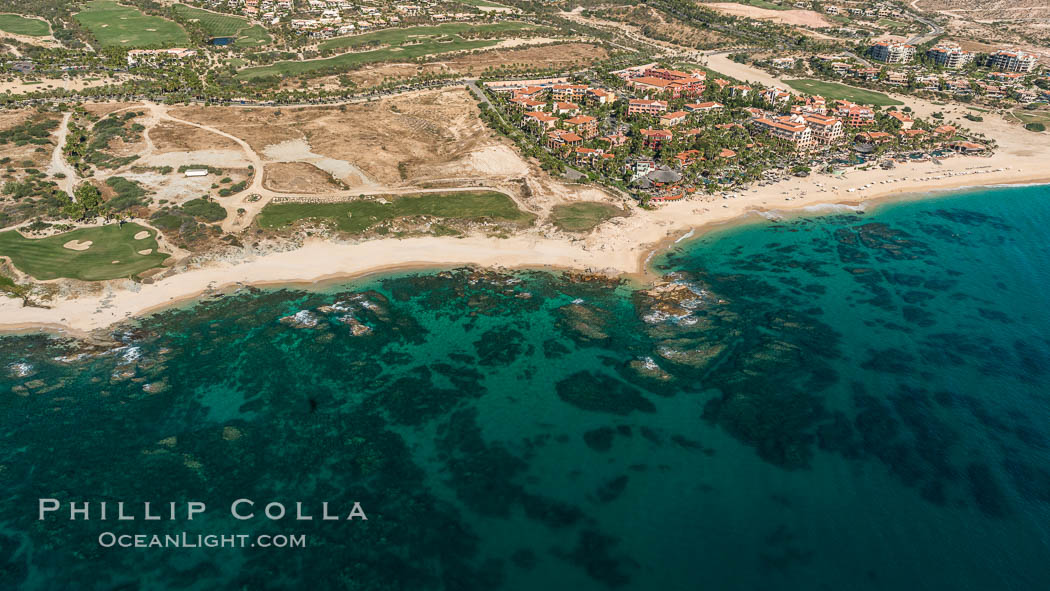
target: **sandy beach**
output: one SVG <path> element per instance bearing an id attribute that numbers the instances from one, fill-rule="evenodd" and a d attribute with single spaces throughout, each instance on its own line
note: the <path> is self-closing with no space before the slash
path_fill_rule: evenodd
<path id="1" fill-rule="evenodd" d="M 152 284 L 139 284 L 129 280 L 109 281 L 97 295 L 58 299 L 48 308 L 23 307 L 20 299 L 0 299 L 0 329 L 7 332 L 44 331 L 82 335 L 206 294 L 248 285 L 309 284 L 406 268 L 445 267 L 469 264 L 503 269 L 524 268 L 573 269 L 647 279 L 647 260 L 692 230 L 696 236 L 712 228 L 749 219 L 760 220 L 758 214 L 820 213 L 821 205 L 867 205 L 906 198 L 929 196 L 930 192 L 1001 184 L 1050 182 L 1050 173 L 1034 165 L 990 168 L 998 159 L 955 158 L 940 166 L 928 162 L 896 169 L 854 173 L 845 178 L 812 177 L 784 182 L 730 198 L 697 199 L 664 205 L 654 211 L 639 211 L 627 218 L 614 218 L 583 239 L 553 238 L 528 233 L 504 239 L 476 236 L 462 238 L 438 237 L 375 240 L 357 243 L 336 243 L 315 239 L 298 249 L 233 261 L 208 262 Z"/>
<path id="2" fill-rule="evenodd" d="M 574 269 L 647 279 L 647 260 L 690 231 L 696 236 L 713 227 L 774 214 L 819 214 L 827 204 L 859 205 L 908 198 L 923 198 L 944 190 L 1009 184 L 1050 182 L 1050 142 L 1045 134 L 1031 133 L 993 113 L 984 113 L 984 121 L 977 123 L 962 118 L 969 111 L 961 106 L 936 104 L 910 97 L 903 97 L 919 117 L 929 117 L 935 110 L 944 113 L 941 122 L 973 129 L 998 142 L 993 157 L 954 156 L 940 162 L 912 162 L 890 169 L 852 170 L 838 176 L 816 174 L 734 192 L 731 196 L 694 196 L 646 211 L 632 206 L 632 216 L 613 218 L 586 235 L 577 236 L 555 231 L 549 225 L 531 228 L 505 239 L 476 235 L 461 237 L 426 237 L 338 242 L 312 238 L 295 250 L 203 260 L 185 259 L 176 264 L 177 273 L 149 284 L 123 280 L 106 281 L 89 295 L 56 298 L 45 308 L 23 307 L 20 299 L 0 298 L 0 331 L 45 330 L 84 334 L 208 293 L 248 285 L 307 284 L 409 267 L 447 267 L 467 264 L 498 268 L 539 268 Z M 729 61 L 724 55 L 710 54 L 710 64 L 739 78 L 780 85 L 780 81 L 756 69 Z M 596 187 L 560 185 L 558 200 L 611 199 Z M 243 230 L 268 198 L 245 206 L 248 215 L 226 220 L 225 231 Z M 236 140 L 260 170 L 261 158 L 247 143 Z M 257 174 L 250 191 L 269 195 Z M 504 171 L 505 175 L 522 174 L 516 166 Z M 480 155 L 493 150 L 492 146 L 480 145 Z M 475 173 L 483 176 L 487 168 L 474 167 Z"/>

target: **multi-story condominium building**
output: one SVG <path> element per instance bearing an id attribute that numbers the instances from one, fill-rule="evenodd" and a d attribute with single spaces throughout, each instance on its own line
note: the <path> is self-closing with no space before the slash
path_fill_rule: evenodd
<path id="1" fill-rule="evenodd" d="M 521 111 L 531 111 L 541 109 L 547 104 L 544 101 L 527 98 L 515 98 L 509 102 L 517 109 Z"/>
<path id="2" fill-rule="evenodd" d="M 709 102 L 684 104 L 684 108 L 688 113 L 697 112 L 704 113 L 719 110 L 725 106 L 717 102 L 707 101 Z"/>
<path id="3" fill-rule="evenodd" d="M 569 128 L 574 130 L 585 139 L 592 138 L 598 134 L 597 120 L 595 117 L 586 115 L 579 115 L 564 121 L 565 125 Z"/>
<path id="4" fill-rule="evenodd" d="M 765 117 L 760 117 L 753 120 L 759 129 L 766 131 L 771 135 L 792 142 L 797 150 L 804 150 L 809 148 L 813 141 L 813 132 L 806 124 L 795 121 L 790 117 L 783 117 L 772 119 Z"/>
<path id="5" fill-rule="evenodd" d="M 699 95 L 705 88 L 703 80 L 696 78 L 688 78 L 671 80 L 652 76 L 642 76 L 628 81 L 632 88 L 645 93 L 668 93 L 674 98 L 684 95 Z"/>
<path id="6" fill-rule="evenodd" d="M 654 67 L 645 70 L 644 75 L 650 77 L 658 78 L 677 83 L 677 85 L 683 87 L 683 91 L 695 91 L 702 92 L 707 76 L 706 72 L 700 71 L 687 72 Z"/>
<path id="7" fill-rule="evenodd" d="M 1011 50 L 1001 50 L 989 55 L 986 61 L 986 65 L 993 68 L 1004 71 L 1019 72 L 1033 72 L 1038 61 L 1035 55 L 1021 51 L 1017 49 Z"/>
<path id="8" fill-rule="evenodd" d="M 914 57 L 915 51 L 915 47 L 904 43 L 884 41 L 880 41 L 873 44 L 870 48 L 870 54 L 873 59 L 887 63 L 907 63 Z"/>
<path id="9" fill-rule="evenodd" d="M 628 115 L 639 114 L 658 115 L 667 111 L 668 103 L 665 101 L 657 100 L 635 99 L 630 99 L 628 106 Z"/>
<path id="10" fill-rule="evenodd" d="M 963 50 L 957 44 L 943 43 L 935 46 L 929 49 L 926 54 L 932 60 L 939 66 L 951 69 L 960 68 L 973 60 L 974 53 Z"/>
<path id="11" fill-rule="evenodd" d="M 588 100 L 597 104 L 606 104 L 614 102 L 616 100 L 616 96 L 613 92 L 598 88 L 588 88 L 586 95 Z"/>
<path id="12" fill-rule="evenodd" d="M 527 112 L 523 118 L 523 126 L 532 123 L 538 124 L 541 128 L 546 129 L 553 128 L 557 122 L 558 118 L 539 111 L 535 111 L 531 112 Z"/>
<path id="13" fill-rule="evenodd" d="M 814 114 L 825 115 L 827 112 L 826 100 L 822 97 L 818 96 L 807 96 L 805 97 L 797 97 L 795 100 L 796 104 L 792 105 L 790 108 L 791 113 L 804 115 L 809 114 Z"/>
<path id="14" fill-rule="evenodd" d="M 583 99 L 589 88 L 585 85 L 557 84 L 551 87 L 551 92 L 552 98 L 556 101 L 578 101 Z"/>
<path id="15" fill-rule="evenodd" d="M 701 71 L 693 72 L 687 72 L 654 67 L 646 70 L 644 75 L 672 81 L 698 79 L 702 80 L 706 77 L 706 73 Z"/>
<path id="16" fill-rule="evenodd" d="M 840 119 L 817 114 L 808 114 L 803 117 L 805 123 L 812 131 L 812 135 L 815 142 L 822 145 L 830 145 L 840 140 L 843 136 L 843 125 Z"/>
<path id="17" fill-rule="evenodd" d="M 842 100 L 838 100 L 834 114 L 838 117 L 842 119 L 846 126 L 851 127 L 862 127 L 874 122 L 875 117 L 874 112 L 871 108 L 854 104 L 848 101 Z"/>
<path id="18" fill-rule="evenodd" d="M 730 87 L 729 94 L 732 97 L 745 97 L 751 92 L 752 88 L 747 85 L 735 85 Z"/>
<path id="19" fill-rule="evenodd" d="M 547 138 L 547 147 L 552 150 L 559 150 L 563 148 L 572 148 L 578 146 L 582 143 L 584 138 L 575 133 L 563 130 L 553 130 L 548 133 Z"/>
<path id="20" fill-rule="evenodd" d="M 674 135 L 670 130 L 660 129 L 643 129 L 639 131 L 644 138 L 644 145 L 649 148 L 654 149 L 658 149 L 662 146 L 664 142 L 670 141 Z"/>
<path id="21" fill-rule="evenodd" d="M 660 118 L 660 124 L 664 126 L 673 127 L 681 124 L 685 122 L 688 116 L 688 113 L 684 111 L 675 111 L 675 112 L 663 114 Z"/>
<path id="22" fill-rule="evenodd" d="M 577 104 L 569 102 L 555 102 L 551 109 L 553 113 L 561 115 L 564 114 L 572 114 L 577 112 L 581 109 Z"/>
<path id="23" fill-rule="evenodd" d="M 792 101 L 793 95 L 781 89 L 774 88 L 770 88 L 763 91 L 761 96 L 767 101 L 772 104 L 777 104 L 783 102 Z"/>

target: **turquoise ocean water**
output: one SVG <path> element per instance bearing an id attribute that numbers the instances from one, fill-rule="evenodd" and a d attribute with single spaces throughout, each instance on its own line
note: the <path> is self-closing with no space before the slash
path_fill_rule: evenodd
<path id="1" fill-rule="evenodd" d="M 869 213 L 847 211 L 738 226 L 682 243 L 653 263 L 666 282 L 656 288 L 562 274 L 457 269 L 376 277 L 312 290 L 246 290 L 161 313 L 116 331 L 117 345 L 90 345 L 44 335 L 0 337 L 0 589 L 279 589 L 312 587 L 363 590 L 703 589 L 1022 590 L 1050 588 L 1050 187 L 1040 186 L 979 190 L 883 206 Z M 100 502 L 207 502 L 207 514 L 191 521 L 71 521 L 61 514 L 37 520 L 38 498 Z M 305 534 L 306 548 L 103 548 L 100 533 Z M 234 520 L 227 508 L 237 498 L 302 504 L 316 516 L 324 500 L 344 516 L 359 501 L 368 521 Z"/>

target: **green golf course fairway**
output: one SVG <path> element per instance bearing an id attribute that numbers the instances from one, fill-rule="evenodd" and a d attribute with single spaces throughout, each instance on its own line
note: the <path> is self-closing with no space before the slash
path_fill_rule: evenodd
<path id="1" fill-rule="evenodd" d="M 157 252 L 156 232 L 134 223 L 126 223 L 122 226 L 112 223 L 101 227 L 83 228 L 41 239 L 27 238 L 15 230 L 0 232 L 0 255 L 9 257 L 17 269 L 39 280 L 69 278 L 93 281 L 120 278 L 129 278 L 149 269 L 160 266 L 169 255 Z M 63 246 L 73 240 L 93 243 L 85 250 L 74 250 Z M 149 236 L 136 240 L 134 235 L 143 231 L 149 232 Z M 150 249 L 150 253 L 144 255 L 137 252 Z"/>

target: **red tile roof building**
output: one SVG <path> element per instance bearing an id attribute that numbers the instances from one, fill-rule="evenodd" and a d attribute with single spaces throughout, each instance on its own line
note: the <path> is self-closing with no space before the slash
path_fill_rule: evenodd
<path id="1" fill-rule="evenodd" d="M 835 111 L 835 115 L 842 119 L 845 125 L 849 127 L 862 127 L 874 123 L 874 112 L 871 108 L 862 106 L 843 100 L 838 100 Z"/>
<path id="2" fill-rule="evenodd" d="M 668 102 L 659 100 L 633 99 L 629 99 L 628 111 L 628 115 L 639 114 L 657 115 L 667 111 Z"/>
<path id="3" fill-rule="evenodd" d="M 664 114 L 659 118 L 660 125 L 669 127 L 673 127 L 684 123 L 688 117 L 688 113 L 684 111 L 678 111 Z"/>
<path id="4" fill-rule="evenodd" d="M 583 138 L 575 133 L 563 130 L 553 130 L 548 133 L 547 147 L 553 150 L 569 147 L 569 148 L 577 146 L 583 142 Z"/>
<path id="5" fill-rule="evenodd" d="M 898 121 L 901 125 L 901 129 L 909 129 L 913 126 L 914 120 L 910 117 L 902 112 L 896 111 L 889 111 L 886 115 Z"/>
<path id="6" fill-rule="evenodd" d="M 794 121 L 789 117 L 782 117 L 773 119 L 762 117 L 754 120 L 754 123 L 762 130 L 766 131 L 771 135 L 785 140 L 795 144 L 796 150 L 803 150 L 807 149 L 811 146 L 813 139 L 812 131 L 809 127 L 802 123 Z"/>
<path id="7" fill-rule="evenodd" d="M 538 111 L 526 112 L 523 120 L 523 124 L 537 123 L 542 129 L 548 129 L 554 127 L 558 120 L 556 117 Z"/>
<path id="8" fill-rule="evenodd" d="M 808 114 L 803 117 L 805 123 L 812 131 L 813 138 L 816 143 L 823 145 L 829 145 L 841 140 L 844 134 L 842 121 L 838 118 L 821 115 L 815 114 Z"/>
<path id="9" fill-rule="evenodd" d="M 580 108 L 577 104 L 569 102 L 555 102 L 553 106 L 552 111 L 557 114 L 567 114 L 576 112 L 580 110 Z"/>
<path id="10" fill-rule="evenodd" d="M 684 109 L 689 112 L 709 112 L 719 110 L 725 106 L 716 102 L 712 102 L 697 103 L 693 103 L 684 105 Z"/>
<path id="11" fill-rule="evenodd" d="M 551 87 L 551 94 L 553 99 L 557 101 L 573 101 L 582 100 L 586 95 L 588 89 L 587 85 L 557 84 Z"/>
<path id="12" fill-rule="evenodd" d="M 659 149 L 663 144 L 663 143 L 671 140 L 673 136 L 672 132 L 668 130 L 658 129 L 642 129 L 640 132 L 644 139 L 644 145 L 649 148 L 654 149 Z"/>
<path id="13" fill-rule="evenodd" d="M 587 139 L 597 136 L 598 131 L 597 124 L 597 120 L 594 116 L 579 115 L 564 121 L 565 125 Z"/>

